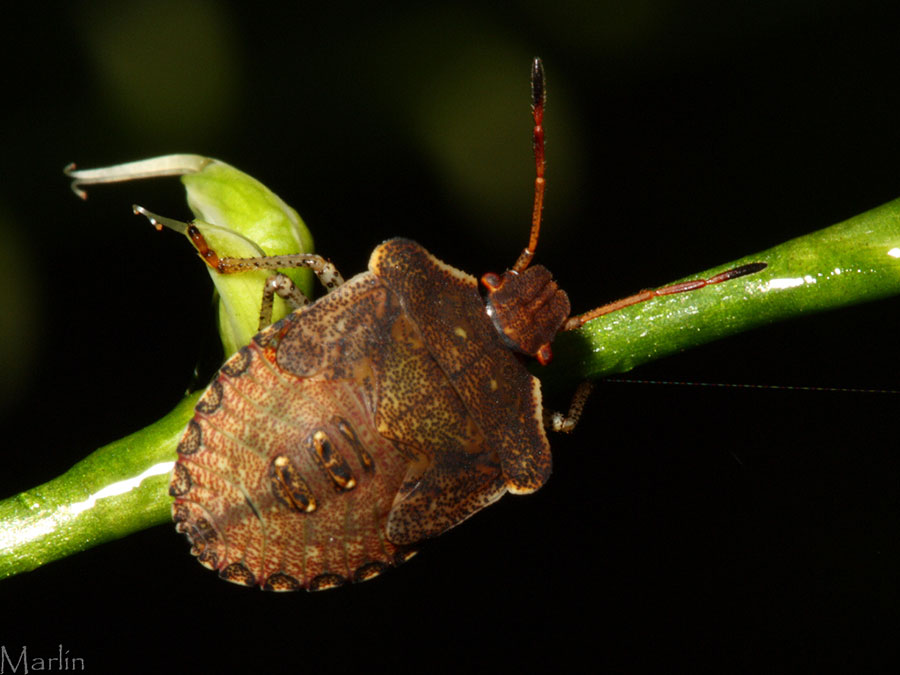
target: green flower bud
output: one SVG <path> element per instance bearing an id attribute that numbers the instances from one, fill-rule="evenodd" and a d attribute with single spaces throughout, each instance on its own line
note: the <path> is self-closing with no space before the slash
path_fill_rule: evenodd
<path id="1" fill-rule="evenodd" d="M 194 223 L 220 257 L 254 257 L 313 252 L 312 237 L 297 212 L 259 181 L 221 161 L 196 155 L 181 154 L 164 156 L 92 170 L 76 170 L 71 165 L 65 172 L 74 179 L 71 187 L 83 199 L 86 195 L 80 186 L 163 176 L 179 175 L 186 189 L 188 204 L 197 219 Z M 219 297 L 219 331 L 227 357 L 248 342 L 257 331 L 263 285 L 272 272 L 265 270 L 226 275 L 208 268 Z M 307 269 L 283 270 L 308 297 L 311 292 L 314 275 Z M 159 227 L 164 226 L 186 233 L 186 224 L 137 209 Z M 282 299 L 275 297 L 273 321 L 283 317 L 291 310 Z"/>

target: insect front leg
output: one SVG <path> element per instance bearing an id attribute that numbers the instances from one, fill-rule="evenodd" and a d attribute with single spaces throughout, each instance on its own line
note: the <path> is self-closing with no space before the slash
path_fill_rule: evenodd
<path id="1" fill-rule="evenodd" d="M 199 229 L 194 224 L 188 224 L 186 232 L 201 258 L 211 267 L 220 273 L 231 274 L 254 270 L 271 270 L 306 267 L 312 270 L 325 288 L 329 291 L 343 284 L 344 279 L 332 263 L 319 255 L 304 253 L 243 258 L 220 257 L 208 244 Z"/>
<path id="2" fill-rule="evenodd" d="M 196 225 L 157 215 L 138 205 L 134 205 L 134 212 L 148 218 L 153 226 L 160 230 L 166 227 L 187 235 L 204 262 L 220 274 L 232 274 L 256 270 L 277 270 L 287 268 L 307 267 L 311 269 L 328 292 L 343 284 L 344 279 L 333 264 L 321 256 L 305 253 L 241 258 L 221 257 L 212 249 Z M 309 301 L 287 276 L 279 273 L 269 277 L 264 287 L 259 320 L 259 329 L 270 326 L 275 293 L 283 298 L 295 309 L 306 305 Z"/>
<path id="3" fill-rule="evenodd" d="M 545 426 L 556 432 L 569 433 L 573 431 L 577 424 L 581 416 L 587 400 L 593 388 L 593 383 L 590 381 L 583 381 L 577 387 L 574 394 L 568 411 L 565 415 L 559 412 L 547 412 L 545 415 Z"/>
<path id="4" fill-rule="evenodd" d="M 311 269 L 325 288 L 329 291 L 344 283 L 342 276 L 331 262 L 320 256 L 313 254 L 295 254 L 241 258 L 219 257 L 206 241 L 199 229 L 194 225 L 188 225 L 186 232 L 202 259 L 219 273 L 230 274 L 254 270 L 275 270 L 292 267 L 306 267 Z M 291 279 L 283 274 L 276 274 L 269 277 L 264 287 L 259 320 L 259 328 L 261 329 L 271 324 L 274 294 L 277 294 L 284 299 L 295 309 L 308 304 L 308 299 L 296 287 Z"/>

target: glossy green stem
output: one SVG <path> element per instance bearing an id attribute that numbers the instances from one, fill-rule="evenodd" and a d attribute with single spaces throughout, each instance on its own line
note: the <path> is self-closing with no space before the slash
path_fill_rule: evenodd
<path id="1" fill-rule="evenodd" d="M 176 445 L 199 397 L 195 394 L 187 397 L 170 413 L 149 427 L 99 449 L 54 480 L 0 502 L 0 578 L 31 570 L 52 561 L 149 527 L 170 521 L 171 500 L 167 491 L 169 475 L 176 456 Z"/>
<path id="2" fill-rule="evenodd" d="M 837 225 L 690 277 L 703 278 L 747 262 L 765 262 L 769 266 L 761 272 L 689 293 L 660 297 L 594 320 L 580 329 L 560 335 L 554 345 L 555 361 L 541 376 L 570 386 L 583 379 L 624 372 L 638 365 L 766 323 L 893 295 L 900 291 L 900 199 Z M 168 471 L 175 456 L 176 443 L 196 401 L 197 395 L 185 399 L 172 413 L 150 427 L 98 450 L 55 481 L 0 502 L 0 579 L 153 525 L 169 522 Z"/>
<path id="3" fill-rule="evenodd" d="M 629 371 L 636 366 L 764 324 L 895 295 L 900 291 L 900 200 L 896 200 L 833 226 L 789 241 L 765 251 L 692 275 L 686 279 L 708 278 L 717 273 L 750 262 L 765 262 L 768 266 L 764 271 L 691 292 L 658 297 L 593 320 L 579 330 L 560 334 L 554 343 L 554 363 L 540 375 L 554 382 L 570 385 L 573 379 L 596 378 Z"/>

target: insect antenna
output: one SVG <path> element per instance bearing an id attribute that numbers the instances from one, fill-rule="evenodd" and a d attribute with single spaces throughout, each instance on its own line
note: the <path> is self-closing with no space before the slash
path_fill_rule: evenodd
<path id="1" fill-rule="evenodd" d="M 533 148 L 536 170 L 534 186 L 534 199 L 531 230 L 528 245 L 521 253 L 511 269 L 516 272 L 521 272 L 527 268 L 533 259 L 539 236 L 541 223 L 545 185 L 545 169 L 544 132 L 542 124 L 544 107 L 546 95 L 544 70 L 540 58 L 534 57 L 531 74 L 532 104 L 532 110 L 534 122 L 533 135 Z"/>
<path id="2" fill-rule="evenodd" d="M 752 262 L 731 268 L 707 278 L 694 279 L 654 289 L 646 290 L 596 308 L 582 314 L 570 317 L 563 325 L 561 329 L 565 331 L 579 328 L 589 321 L 599 317 L 642 302 L 658 297 L 697 290 L 704 287 L 728 281 L 760 272 L 768 266 L 766 262 Z"/>

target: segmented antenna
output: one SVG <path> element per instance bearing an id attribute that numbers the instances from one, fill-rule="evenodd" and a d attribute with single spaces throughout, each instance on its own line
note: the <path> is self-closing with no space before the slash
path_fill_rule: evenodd
<path id="1" fill-rule="evenodd" d="M 512 269 L 517 272 L 521 272 L 529 266 L 534 255 L 539 237 L 542 215 L 545 184 L 545 172 L 544 131 L 542 125 L 543 113 L 546 97 L 546 91 L 544 70 L 540 58 L 536 57 L 533 61 L 531 74 L 532 106 L 534 123 L 533 134 L 533 148 L 536 170 L 534 189 L 534 200 L 531 230 L 528 247 L 523 250 Z"/>

